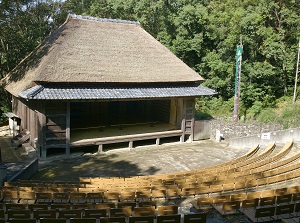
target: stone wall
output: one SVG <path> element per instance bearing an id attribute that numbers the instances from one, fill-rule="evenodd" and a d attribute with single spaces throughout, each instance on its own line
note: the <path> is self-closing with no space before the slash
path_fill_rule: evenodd
<path id="1" fill-rule="evenodd" d="M 291 128 L 291 129 L 276 131 L 266 132 L 262 134 L 259 134 L 255 135 L 236 138 L 232 138 L 227 140 L 230 146 L 237 148 L 249 148 L 254 146 L 255 145 L 266 146 L 272 143 L 273 144 L 274 143 L 277 145 L 282 145 L 286 143 L 287 142 L 293 142 L 298 144 L 299 146 L 300 138 L 300 128 Z"/>
<path id="2" fill-rule="evenodd" d="M 238 122 L 226 121 L 219 119 L 213 119 L 210 121 L 211 131 L 211 139 L 216 139 L 216 130 L 219 130 L 225 140 L 241 137 L 250 136 L 268 132 L 278 131 L 279 130 L 283 130 L 282 126 L 276 123 L 267 124 L 254 122 L 252 123 L 246 123 Z"/>

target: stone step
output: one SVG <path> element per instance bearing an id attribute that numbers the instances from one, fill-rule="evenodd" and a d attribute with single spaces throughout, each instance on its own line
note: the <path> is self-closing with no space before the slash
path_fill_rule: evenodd
<path id="1" fill-rule="evenodd" d="M 34 157 L 35 155 L 36 157 L 36 150 L 28 143 L 24 143 L 23 142 L 22 147 L 21 146 L 18 150 L 21 156 L 28 156 L 30 158 Z"/>

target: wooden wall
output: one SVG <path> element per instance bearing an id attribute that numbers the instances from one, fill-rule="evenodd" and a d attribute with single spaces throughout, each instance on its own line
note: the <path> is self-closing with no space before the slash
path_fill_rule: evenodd
<path id="1" fill-rule="evenodd" d="M 70 106 L 71 114 L 71 128 L 83 128 L 103 126 L 124 124 L 147 123 L 145 122 L 161 121 L 169 123 L 170 111 L 170 100 L 137 100 L 133 101 L 121 101 L 99 102 L 72 102 Z"/>
<path id="2" fill-rule="evenodd" d="M 45 143 L 46 148 L 55 148 L 60 147 L 64 148 L 66 145 L 66 129 L 67 119 L 66 121 L 67 104 L 66 102 L 56 101 L 54 102 L 47 102 L 45 112 L 46 119 L 45 138 Z"/>
<path id="3" fill-rule="evenodd" d="M 170 115 L 171 101 L 169 100 L 156 100 L 152 101 L 152 108 L 151 112 L 152 112 L 151 116 L 154 122 L 155 121 L 160 121 L 164 122 L 169 123 Z"/>
<path id="4" fill-rule="evenodd" d="M 20 131 L 27 130 L 30 132 L 30 144 L 34 147 L 35 147 L 34 140 L 39 137 L 38 136 L 38 124 L 37 126 L 38 119 L 37 112 L 38 114 L 37 107 L 37 103 L 24 100 L 20 100 L 19 98 L 13 97 L 12 100 L 12 112 L 17 115 L 21 119 L 20 126 Z"/>

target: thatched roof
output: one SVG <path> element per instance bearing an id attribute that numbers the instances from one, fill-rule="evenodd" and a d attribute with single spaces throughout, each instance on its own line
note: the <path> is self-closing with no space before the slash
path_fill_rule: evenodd
<path id="1" fill-rule="evenodd" d="M 198 82 L 204 79 L 201 76 L 190 68 L 142 28 L 138 23 L 125 21 L 100 19 L 89 17 L 70 15 L 64 24 L 47 38 L 4 79 L 5 87 L 10 93 L 16 96 L 21 92 L 30 88 L 38 84 L 49 83 L 77 83 L 126 84 L 140 84 L 151 83 L 154 85 L 158 83 L 186 83 Z"/>

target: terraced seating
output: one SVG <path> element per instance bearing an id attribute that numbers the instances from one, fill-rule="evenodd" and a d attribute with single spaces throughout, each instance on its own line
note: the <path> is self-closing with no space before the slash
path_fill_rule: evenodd
<path id="1" fill-rule="evenodd" d="M 197 170 L 149 176 L 135 176 L 124 178 L 113 177 L 109 178 L 80 178 L 78 182 L 67 182 L 61 181 L 49 182 L 22 180 L 15 182 L 6 182 L 0 193 L 3 210 L 11 214 L 19 211 L 19 216 L 29 212 L 31 217 L 42 222 L 45 216 L 52 217 L 56 216 L 74 222 L 83 222 L 78 219 L 89 218 L 101 218 L 108 222 L 112 221 L 116 217 L 125 217 L 127 221 L 135 222 L 134 217 L 144 217 L 148 214 L 154 218 L 148 218 L 147 222 L 157 218 L 157 222 L 177 222 L 178 208 L 167 211 L 169 216 L 173 215 L 173 217 L 159 218 L 167 207 L 157 207 L 155 201 L 160 200 L 165 201 L 175 199 L 196 198 L 197 202 L 194 205 L 195 216 L 189 216 L 196 219 L 196 214 L 200 214 L 214 208 L 224 215 L 229 214 L 243 213 L 254 221 L 263 221 L 266 216 L 270 219 L 281 219 L 286 217 L 290 218 L 298 214 L 298 209 L 300 205 L 296 205 L 300 198 L 300 186 L 285 187 L 269 190 L 261 190 L 266 186 L 275 186 L 279 183 L 292 181 L 300 177 L 300 151 L 290 155 L 293 143 L 289 141 L 279 152 L 275 152 L 276 145 L 272 144 L 263 150 L 257 146 L 252 148 L 248 153 L 241 157 L 226 163 L 211 167 Z M 272 209 L 263 209 L 266 205 L 274 207 L 274 214 Z"/>

